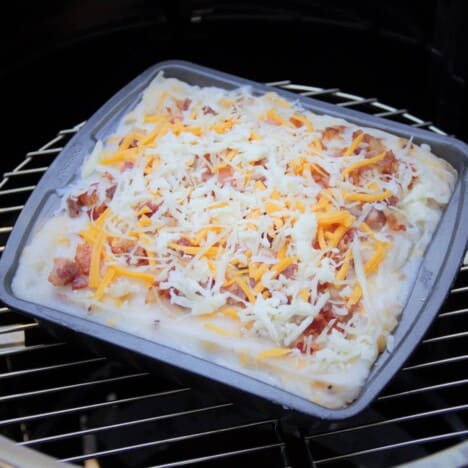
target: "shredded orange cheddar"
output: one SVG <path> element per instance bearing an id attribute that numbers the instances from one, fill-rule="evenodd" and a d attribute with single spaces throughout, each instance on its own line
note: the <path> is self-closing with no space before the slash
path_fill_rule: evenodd
<path id="1" fill-rule="evenodd" d="M 118 151 L 111 156 L 101 159 L 100 162 L 102 164 L 107 165 L 116 164 L 114 163 L 129 161 L 134 162 L 137 154 L 138 154 L 139 150 L 138 148 L 131 148 L 127 149 Z"/>
<path id="2" fill-rule="evenodd" d="M 91 259 L 89 271 L 88 286 L 93 289 L 95 289 L 99 286 L 100 278 L 100 267 L 102 251 L 106 235 L 103 231 L 100 231 L 95 240 L 92 251 Z"/>
<path id="3" fill-rule="evenodd" d="M 126 276 L 130 278 L 140 280 L 152 284 L 155 279 L 153 275 L 149 273 L 133 270 L 128 269 L 117 265 L 113 265 L 113 269 L 116 275 Z"/>
<path id="4" fill-rule="evenodd" d="M 106 288 L 108 287 L 115 275 L 115 271 L 113 267 L 109 267 L 106 272 L 102 280 L 99 284 L 97 289 L 95 293 L 95 299 L 100 300 L 104 294 Z"/>
<path id="5" fill-rule="evenodd" d="M 348 305 L 353 305 L 357 303 L 361 297 L 362 295 L 362 290 L 360 285 L 358 284 L 357 283 L 353 290 L 352 294 L 348 301 Z"/>
<path id="6" fill-rule="evenodd" d="M 348 201 L 376 202 L 384 200 L 391 197 L 393 194 L 389 191 L 384 191 L 384 192 L 372 194 L 373 193 L 367 193 L 347 192 L 343 193 L 343 198 Z"/>
<path id="7" fill-rule="evenodd" d="M 238 277 L 236 277 L 235 279 L 234 277 L 234 282 L 240 287 L 247 297 L 249 301 L 249 302 L 254 303 L 255 301 L 255 296 L 248 285 L 247 284 L 242 278 Z"/>
<path id="8" fill-rule="evenodd" d="M 365 167 L 376 163 L 384 159 L 387 153 L 383 152 L 377 156 L 357 162 L 345 168 L 341 173 L 343 177 L 347 175 L 353 171 L 359 168 Z"/>
<path id="9" fill-rule="evenodd" d="M 291 353 L 293 351 L 289 348 L 273 348 L 260 352 L 257 356 L 257 360 L 261 360 L 269 358 L 276 358 L 283 357 Z"/>
<path id="10" fill-rule="evenodd" d="M 378 267 L 383 260 L 385 256 L 386 251 L 385 244 L 381 242 L 377 242 L 375 248 L 375 252 L 373 256 L 368 260 L 364 266 L 364 270 L 366 274 L 374 273 L 377 271 Z"/>
<path id="11" fill-rule="evenodd" d="M 240 335 L 236 332 L 230 330 L 226 330 L 215 325 L 209 322 L 204 324 L 204 328 L 211 331 L 224 336 L 229 337 L 236 337 Z"/>
<path id="12" fill-rule="evenodd" d="M 344 156 L 348 156 L 352 155 L 362 141 L 364 137 L 364 133 L 360 133 L 353 141 L 351 144 L 344 153 Z"/>
<path id="13" fill-rule="evenodd" d="M 336 281 L 344 281 L 348 273 L 352 256 L 351 250 L 349 248 L 346 253 L 344 259 L 342 266 L 341 266 L 336 275 Z"/>
<path id="14" fill-rule="evenodd" d="M 327 226 L 335 224 L 342 224 L 346 227 L 350 227 L 356 219 L 352 214 L 344 210 L 340 210 L 342 211 L 337 211 L 324 213 L 320 213 L 316 215 L 319 226 Z"/>
<path id="15" fill-rule="evenodd" d="M 171 249 L 178 250 L 190 255 L 194 255 L 199 254 L 200 250 L 204 249 L 203 247 L 191 246 L 182 245 L 175 243 L 169 243 L 168 245 Z M 219 248 L 217 247 L 211 247 L 207 249 L 206 250 L 203 255 L 206 256 L 210 257 L 215 256 L 218 252 Z"/>

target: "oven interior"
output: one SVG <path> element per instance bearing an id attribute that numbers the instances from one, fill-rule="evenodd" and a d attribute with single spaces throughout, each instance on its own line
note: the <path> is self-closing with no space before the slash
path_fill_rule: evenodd
<path id="1" fill-rule="evenodd" d="M 13 5 L 0 36 L 2 64 L 0 74 L 8 123 L 0 172 L 0 250 L 5 244 L 13 223 L 40 176 L 85 119 L 118 89 L 152 63 L 171 58 L 184 59 L 367 112 L 468 140 L 466 93 L 467 64 L 466 53 L 467 37 L 462 21 L 468 11 L 466 2 L 458 1 L 413 3 L 356 1 L 351 4 L 336 1 L 252 2 L 162 2 L 111 0 L 99 2 L 47 2 Z M 273 466 L 389 466 L 453 452 L 467 437 L 467 361 L 468 266 L 462 266 L 447 300 L 420 346 L 371 407 L 349 420 L 328 423 L 311 418 L 307 425 L 297 424 L 293 418 L 277 418 L 204 391 L 203 387 L 188 388 L 52 336 L 48 330 L 15 310 L 0 307 L 0 434 L 17 447 L 27 447 L 60 460 L 86 466 L 237 466 L 241 464 Z M 0 453 L 9 453 L 8 444 Z"/>

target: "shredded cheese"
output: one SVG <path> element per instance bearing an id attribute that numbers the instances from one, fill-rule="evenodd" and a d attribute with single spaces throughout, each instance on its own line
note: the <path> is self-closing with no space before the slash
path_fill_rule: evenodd
<path id="1" fill-rule="evenodd" d="M 358 147 L 362 141 L 364 137 L 364 133 L 360 133 L 359 135 L 355 137 L 355 138 L 351 144 L 346 150 L 344 153 L 344 156 L 351 156 L 353 153 Z"/>
<path id="2" fill-rule="evenodd" d="M 95 289 L 99 286 L 100 278 L 100 270 L 102 250 L 103 246 L 106 236 L 104 232 L 100 231 L 95 240 L 93 246 L 90 265 L 89 269 L 89 273 L 88 286 L 93 289 Z"/>
<path id="3" fill-rule="evenodd" d="M 347 201 L 359 201 L 368 203 L 381 201 L 391 197 L 393 194 L 389 190 L 382 192 L 373 194 L 371 193 L 346 192 L 343 193 L 343 198 Z"/>
<path id="4" fill-rule="evenodd" d="M 115 275 L 115 269 L 111 267 L 109 267 L 106 272 L 102 280 L 99 284 L 96 291 L 94 296 L 96 300 L 100 300 L 103 297 L 105 290 L 109 285 L 113 279 Z"/>
<path id="5" fill-rule="evenodd" d="M 383 152 L 377 156 L 361 161 L 359 161 L 345 168 L 340 174 L 344 177 L 349 174 L 353 171 L 360 168 L 375 164 L 385 158 L 385 157 L 387 153 Z"/>
<path id="6" fill-rule="evenodd" d="M 236 332 L 232 331 L 221 328 L 209 322 L 204 324 L 204 328 L 205 328 L 210 331 L 226 337 L 236 337 L 240 335 Z"/>
<path id="7" fill-rule="evenodd" d="M 257 359 L 260 360 L 271 358 L 277 358 L 285 356 L 291 353 L 291 349 L 287 348 L 273 348 L 261 352 L 257 355 Z"/>

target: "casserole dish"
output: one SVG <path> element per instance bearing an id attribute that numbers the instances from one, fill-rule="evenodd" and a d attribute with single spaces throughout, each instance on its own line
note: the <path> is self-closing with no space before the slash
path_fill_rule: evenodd
<path id="1" fill-rule="evenodd" d="M 137 351 L 175 365 L 235 386 L 306 413 L 326 418 L 337 418 L 349 416 L 363 408 L 388 381 L 420 339 L 439 307 L 455 273 L 466 242 L 466 222 L 462 214 L 466 203 L 466 146 L 455 140 L 437 136 L 353 112 L 307 99 L 299 100 L 304 108 L 315 112 L 344 117 L 349 121 L 362 126 L 378 128 L 409 138 L 414 137 L 415 142 L 429 143 L 434 152 L 448 161 L 457 169 L 458 176 L 453 195 L 424 258 L 395 335 L 393 351 L 382 354 L 373 368 L 361 394 L 347 409 L 327 409 L 269 384 L 206 361 L 142 339 L 138 340 Z M 96 141 L 108 137 L 125 114 L 134 107 L 142 91 L 159 71 L 164 71 L 166 76 L 177 78 L 189 83 L 203 86 L 212 85 L 228 88 L 250 85 L 255 95 L 269 90 L 263 86 L 182 62 L 166 62 L 150 69 L 121 91 L 98 112 L 64 150 L 40 183 L 23 213 L 19 219 L 2 258 L 2 297 L 7 303 L 32 314 L 38 318 L 56 322 L 107 341 L 127 347 L 135 345 L 135 337 L 130 338 L 109 326 L 92 323 L 81 317 L 71 317 L 57 311 L 55 307 L 45 307 L 19 298 L 12 288 L 12 282 L 22 250 L 38 226 L 56 210 L 59 200 L 58 194 L 72 180 L 81 166 L 85 155 L 91 153 Z M 452 248 L 445 259 L 440 257 L 440 251 L 447 249 L 450 244 Z"/>

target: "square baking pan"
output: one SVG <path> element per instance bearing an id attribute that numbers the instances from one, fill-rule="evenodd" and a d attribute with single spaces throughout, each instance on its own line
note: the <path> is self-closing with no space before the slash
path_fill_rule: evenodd
<path id="1" fill-rule="evenodd" d="M 457 170 L 457 180 L 454 191 L 425 255 L 394 334 L 393 351 L 384 351 L 377 359 L 358 398 L 346 408 L 330 409 L 236 371 L 111 327 L 49 307 L 20 299 L 13 293 L 11 285 L 22 251 L 35 229 L 57 209 L 60 198 L 58 193 L 76 177 L 86 156 L 90 154 L 96 142 L 104 139 L 116 129 L 123 116 L 139 102 L 143 91 L 158 73 L 163 71 L 166 77 L 179 79 L 192 85 L 213 86 L 230 89 L 248 85 L 256 96 L 273 90 L 268 86 L 183 61 L 166 61 L 149 68 L 121 90 L 99 109 L 69 142 L 47 171 L 35 189 L 21 213 L 9 238 L 0 262 L 0 298 L 8 305 L 31 316 L 55 330 L 61 330 L 69 338 L 81 341 L 99 351 L 99 342 L 106 351 L 110 348 L 126 360 L 140 357 L 180 381 L 213 383 L 213 388 L 233 388 L 235 393 L 242 395 L 244 401 L 265 401 L 268 406 L 284 411 L 293 410 L 323 419 L 343 419 L 353 416 L 368 406 L 406 361 L 421 339 L 439 310 L 450 288 L 464 253 L 468 236 L 468 193 L 466 187 L 468 180 L 468 145 L 451 137 L 441 136 L 430 132 L 276 89 L 274 91 L 286 99 L 300 103 L 304 108 L 313 112 L 343 118 L 357 125 L 376 128 L 406 138 L 413 137 L 416 144 L 429 143 L 433 153 L 449 162 Z"/>

